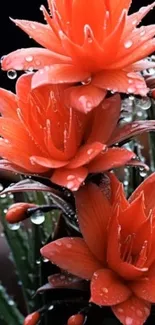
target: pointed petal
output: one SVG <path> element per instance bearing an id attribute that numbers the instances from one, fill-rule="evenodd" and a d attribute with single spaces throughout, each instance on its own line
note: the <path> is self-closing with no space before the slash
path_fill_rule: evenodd
<path id="1" fill-rule="evenodd" d="M 75 156 L 70 162 L 67 167 L 67 168 L 72 169 L 77 168 L 83 166 L 87 164 L 91 161 L 97 156 L 98 156 L 101 151 L 105 150 L 105 148 L 106 146 L 99 142 L 93 142 L 95 143 L 87 144 L 86 144 L 81 147 L 80 148 Z"/>
<path id="2" fill-rule="evenodd" d="M 64 91 L 64 100 L 66 104 L 68 107 L 72 107 L 82 112 L 83 113 L 87 113 L 93 109 L 93 108 L 98 106 L 105 97 L 106 95 L 106 90 L 104 90 L 97 88 L 91 84 L 86 86 L 81 86 L 71 87 Z"/>
<path id="3" fill-rule="evenodd" d="M 153 264 L 153 265 L 150 269 L 150 270 L 145 277 L 142 277 L 142 278 L 132 282 L 130 286 L 132 291 L 134 292 L 136 296 L 147 301 L 151 303 L 155 303 L 155 264 Z"/>
<path id="4" fill-rule="evenodd" d="M 103 262 L 105 261 L 107 233 L 107 226 L 112 213 L 112 207 L 109 202 L 109 201 L 99 187 L 94 184 L 89 184 L 81 188 L 75 195 L 75 200 L 77 209 L 78 219 L 81 231 L 86 242 L 89 248 L 92 252 L 99 260 Z"/>
<path id="5" fill-rule="evenodd" d="M 109 306 L 117 304 L 123 302 L 128 299 L 131 294 L 131 292 L 129 288 L 122 282 L 121 282 L 119 277 L 112 271 L 108 269 L 102 269 L 97 271 L 96 271 L 93 276 L 91 283 L 91 299 L 90 301 L 98 305 Z"/>
<path id="6" fill-rule="evenodd" d="M 144 132 L 152 131 L 155 130 L 155 121 L 153 120 L 149 120 L 151 121 L 135 121 L 127 124 L 123 126 L 118 126 L 112 135 L 108 143 L 110 145 L 117 143 L 122 142 Z"/>
<path id="7" fill-rule="evenodd" d="M 114 214 L 111 220 L 112 220 L 110 225 L 109 228 L 108 242 L 107 255 L 107 260 L 109 267 L 115 271 L 116 273 L 122 277 L 127 280 L 131 280 L 141 276 L 147 272 L 149 270 L 146 268 L 138 268 L 133 265 L 123 261 L 122 260 L 120 256 L 120 245 L 121 227 L 118 221 L 119 215 L 119 210 L 116 210 Z"/>
<path id="8" fill-rule="evenodd" d="M 52 30 L 48 25 L 39 23 L 38 22 L 30 21 L 25 20 L 11 19 L 13 22 L 25 32 L 38 43 L 44 47 L 52 51 L 63 54 L 63 49 L 61 45 L 60 41 Z"/>
<path id="9" fill-rule="evenodd" d="M 133 193 L 130 197 L 129 200 L 129 202 L 132 202 L 142 191 L 144 194 L 145 202 L 146 212 L 148 215 L 151 209 L 154 209 L 155 205 L 155 199 L 154 201 L 155 195 L 155 173 L 153 173 L 142 182 Z"/>
<path id="10" fill-rule="evenodd" d="M 0 113 L 1 113 L 3 117 L 7 117 L 15 119 L 17 118 L 17 98 L 15 94 L 9 91 L 2 88 L 0 88 Z"/>
<path id="11" fill-rule="evenodd" d="M 126 325 L 128 324 L 139 325 L 143 325 L 149 316 L 151 307 L 150 304 L 134 296 L 131 297 L 124 302 L 112 307 L 112 310 L 121 323 Z"/>
<path id="12" fill-rule="evenodd" d="M 135 62 L 140 60 L 148 56 L 152 53 L 154 52 L 155 44 L 155 40 L 154 38 L 145 42 L 140 46 L 139 46 L 132 52 L 128 55 L 124 57 L 123 56 L 121 60 L 119 57 L 116 63 L 116 61 L 110 65 L 109 64 L 108 68 L 113 70 L 114 69 L 121 69 L 125 68 L 129 66 Z"/>
<path id="13" fill-rule="evenodd" d="M 89 72 L 81 71 L 80 72 L 79 68 L 72 65 L 66 64 L 55 64 L 53 65 L 52 65 L 47 68 L 42 69 L 35 73 L 35 74 L 32 80 L 32 88 L 35 88 L 45 84 L 70 83 L 79 82 L 83 80 L 87 80 L 90 76 Z"/>
<path id="14" fill-rule="evenodd" d="M 128 200 L 126 198 L 123 185 L 118 179 L 113 172 L 108 172 L 107 174 L 110 180 L 110 188 L 111 192 L 110 197 L 111 205 L 112 203 L 115 207 L 118 203 L 121 211 L 125 210 L 129 205 Z"/>
<path id="15" fill-rule="evenodd" d="M 67 165 L 68 162 L 66 161 L 60 161 L 49 158 L 42 157 L 38 156 L 31 156 L 30 158 L 31 162 L 37 165 L 43 166 L 49 168 L 59 168 L 64 166 Z"/>
<path id="16" fill-rule="evenodd" d="M 112 0 L 107 0 L 105 1 L 106 5 L 106 6 L 109 11 L 111 15 L 111 19 L 113 24 L 117 24 L 116 23 L 119 19 L 121 15 L 122 11 L 122 8 L 127 10 L 126 11 L 128 12 L 129 9 L 132 1 L 130 0 L 120 0 L 122 1 L 116 0 L 115 2 Z"/>
<path id="17" fill-rule="evenodd" d="M 86 168 L 82 167 L 80 167 L 73 170 L 74 169 L 66 169 L 64 168 L 55 170 L 51 178 L 51 181 L 59 185 L 66 187 L 71 190 L 74 191 L 76 191 L 84 181 L 87 176 L 88 172 Z"/>
<path id="18" fill-rule="evenodd" d="M 121 225 L 122 230 L 122 234 L 126 239 L 129 234 L 135 233 L 139 230 L 142 225 L 146 220 L 145 209 L 144 201 L 144 197 L 143 193 L 140 193 L 140 194 L 127 208 L 119 214 L 119 222 Z"/>
<path id="19" fill-rule="evenodd" d="M 31 84 L 33 73 L 26 73 L 19 77 L 16 83 L 16 92 L 18 99 L 22 101 L 23 102 L 28 103 L 29 99 L 29 97 L 31 90 Z"/>
<path id="20" fill-rule="evenodd" d="M 101 154 L 88 165 L 89 172 L 92 173 L 96 173 L 119 167 L 124 165 L 128 163 L 131 159 L 135 157 L 135 155 L 134 153 L 123 148 L 110 148 Z"/>
<path id="21" fill-rule="evenodd" d="M 57 265 L 61 268 L 75 275 L 85 279 L 91 279 L 92 276 L 94 272 L 100 268 L 101 268 L 101 264 L 95 258 L 88 248 L 83 239 L 79 238 L 62 238 L 48 244 L 41 249 L 41 253 L 44 257 L 48 258 L 51 262 L 56 264 Z"/>
<path id="22" fill-rule="evenodd" d="M 2 62 L 2 69 L 5 70 L 15 69 L 16 70 L 25 70 L 32 69 L 36 70 L 41 69 L 45 67 L 45 72 L 47 68 L 47 67 L 53 64 L 63 63 L 68 61 L 64 57 L 58 54 L 53 53 L 49 50 L 41 48 L 37 48 L 33 47 L 34 48 L 23 49 L 17 50 L 5 56 Z"/>
<path id="23" fill-rule="evenodd" d="M 149 89 L 147 87 L 143 77 L 137 73 L 131 72 L 130 73 L 122 70 L 105 70 L 101 72 L 100 72 L 94 76 L 92 80 L 92 84 L 97 87 L 125 93 L 131 93 L 138 94 L 144 96 L 148 95 L 147 94 Z"/>
<path id="24" fill-rule="evenodd" d="M 74 39 L 76 43 L 82 44 L 83 42 L 84 35 L 83 34 L 83 29 L 85 24 L 89 25 L 92 29 L 96 38 L 100 41 L 101 41 L 102 33 L 102 29 L 105 12 L 106 8 L 104 2 L 105 1 L 100 1 L 96 2 L 95 0 L 91 0 L 88 7 L 88 2 L 81 0 L 75 0 L 72 5 L 72 27 L 73 39 Z M 96 17 L 98 17 L 98 23 L 96 23 Z"/>
<path id="25" fill-rule="evenodd" d="M 94 108 L 94 112 L 92 130 L 87 141 L 88 142 L 90 143 L 94 141 L 99 141 L 103 143 L 107 143 L 111 135 L 114 131 L 119 119 L 120 115 L 121 104 L 121 100 L 120 95 L 117 94 L 103 101 L 103 102 L 100 106 L 95 109 Z M 104 128 L 102 122 L 101 124 L 101 120 L 104 121 Z"/>

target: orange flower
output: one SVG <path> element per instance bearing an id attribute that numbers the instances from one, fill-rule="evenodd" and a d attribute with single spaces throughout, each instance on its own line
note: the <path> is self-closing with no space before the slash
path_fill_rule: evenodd
<path id="1" fill-rule="evenodd" d="M 148 177 L 135 191 L 127 201 L 121 184 L 113 174 L 109 173 L 111 193 L 104 192 L 104 187 L 101 189 L 94 184 L 89 184 L 83 187 L 77 192 L 75 197 L 79 224 L 84 239 L 80 238 L 65 238 L 59 239 L 41 248 L 41 254 L 63 269 L 73 274 L 82 278 L 91 280 L 91 302 L 103 306 L 112 306 L 113 311 L 122 324 L 127 325 L 143 325 L 150 313 L 151 303 L 155 303 L 155 199 L 155 173 Z"/>
<path id="2" fill-rule="evenodd" d="M 21 20 L 14 20 L 14 23 L 45 48 L 31 48 L 18 50 L 6 56 L 2 63 L 2 68 L 5 70 L 13 69 L 18 70 L 26 70 L 30 68 L 41 71 L 36 72 L 32 80 L 32 88 L 46 84 L 69 83 L 74 85 L 65 90 L 65 99 L 68 107 L 72 107 L 84 112 L 87 112 L 98 105 L 104 98 L 107 90 L 137 94 L 145 96 L 148 91 L 145 81 L 139 72 L 150 67 L 155 66 L 155 64 L 146 60 L 142 60 L 155 50 L 155 25 L 137 27 L 145 15 L 155 6 L 155 2 L 151 5 L 141 8 L 138 12 L 131 15 L 127 15 L 132 0 L 91 0 L 87 1 L 81 0 L 48 0 L 51 17 L 43 6 L 41 7 L 47 24 Z"/>
<path id="3" fill-rule="evenodd" d="M 108 170 L 129 163 L 136 164 L 134 153 L 123 148 L 115 147 L 107 149 L 111 146 L 145 130 L 155 129 L 155 121 L 143 121 L 128 124 L 123 127 L 117 126 L 120 115 L 121 100 L 118 94 L 106 100 L 91 112 L 85 115 L 71 108 L 66 108 L 61 100 L 61 96 L 64 86 L 62 85 L 58 86 L 54 85 L 44 86 L 31 91 L 31 80 L 34 74 L 27 74 L 19 78 L 17 82 L 16 89 L 17 95 L 0 88 L 0 110 L 3 117 L 0 118 L 0 135 L 2 136 L 0 143 L 0 155 L 8 161 L 0 160 L 0 169 L 7 169 L 34 174 L 43 174 L 49 177 L 55 183 L 66 187 L 72 190 L 77 190 L 89 173 L 96 173 Z M 109 115 L 109 108 L 111 112 Z"/>

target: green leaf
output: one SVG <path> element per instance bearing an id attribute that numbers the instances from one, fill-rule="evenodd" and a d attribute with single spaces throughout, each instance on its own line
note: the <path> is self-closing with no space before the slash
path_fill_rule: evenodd
<path id="1" fill-rule="evenodd" d="M 23 323 L 24 318 L 22 314 L 19 311 L 14 301 L 10 298 L 6 292 L 4 287 L 1 284 L 0 287 L 0 320 L 4 320 L 6 324 L 11 325 L 22 325 Z"/>

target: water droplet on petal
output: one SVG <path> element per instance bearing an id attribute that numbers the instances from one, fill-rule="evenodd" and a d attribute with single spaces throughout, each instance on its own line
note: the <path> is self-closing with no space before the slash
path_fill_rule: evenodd
<path id="1" fill-rule="evenodd" d="M 103 289 L 102 287 L 102 291 L 105 293 L 108 293 L 108 288 L 104 287 Z"/>
<path id="2" fill-rule="evenodd" d="M 74 187 L 74 182 L 71 181 L 67 183 L 67 188 L 70 189 L 73 187 Z"/>
<path id="3" fill-rule="evenodd" d="M 88 150 L 87 153 L 89 155 L 91 155 L 92 154 L 94 150 L 92 148 Z"/>
<path id="4" fill-rule="evenodd" d="M 30 55 L 28 56 L 24 59 L 28 62 L 32 62 L 33 60 L 33 56 Z"/>
<path id="5" fill-rule="evenodd" d="M 126 317 L 125 322 L 126 325 L 133 325 L 133 319 L 130 317 Z"/>
<path id="6" fill-rule="evenodd" d="M 17 74 L 16 70 L 8 70 L 7 74 L 8 78 L 12 80 L 16 78 L 17 76 Z"/>
<path id="7" fill-rule="evenodd" d="M 71 180 L 75 179 L 75 176 L 73 175 L 68 175 L 67 178 L 67 180 Z"/>
<path id="8" fill-rule="evenodd" d="M 127 49 L 130 48 L 133 44 L 134 43 L 130 40 L 129 40 L 124 43 L 124 47 Z"/>

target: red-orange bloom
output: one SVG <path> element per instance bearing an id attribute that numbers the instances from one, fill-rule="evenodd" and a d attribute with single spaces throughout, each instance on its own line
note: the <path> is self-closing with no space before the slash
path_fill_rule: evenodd
<path id="1" fill-rule="evenodd" d="M 91 301 L 98 305 L 111 306 L 113 311 L 122 324 L 127 325 L 143 325 L 150 313 L 151 303 L 155 303 L 155 224 L 154 220 L 155 216 L 155 172 L 145 180 L 135 191 L 127 202 L 123 190 L 122 185 L 113 174 L 109 174 L 111 185 L 111 195 L 107 197 L 101 189 L 94 184 L 89 184 L 83 187 L 77 192 L 75 197 L 80 228 L 84 239 L 80 238 L 63 238 L 55 241 L 43 247 L 41 251 L 42 255 L 49 259 L 63 269 L 82 278 L 91 280 Z"/>
<path id="2" fill-rule="evenodd" d="M 87 112 L 98 105 L 104 98 L 107 90 L 137 94 L 145 96 L 148 91 L 145 81 L 139 72 L 145 69 L 155 65 L 155 63 L 142 60 L 155 50 L 155 25 L 137 27 L 145 15 L 154 7 L 155 3 L 146 7 L 141 8 L 138 12 L 131 15 L 127 15 L 132 0 L 89 0 L 89 4 L 87 0 L 48 0 L 51 17 L 44 7 L 41 7 L 47 24 L 40 23 L 22 20 L 15 20 L 15 23 L 31 37 L 45 48 L 31 48 L 18 50 L 6 56 L 2 63 L 2 67 L 5 71 L 9 69 L 24 70 L 31 68 L 40 71 L 35 74 L 32 80 L 32 88 L 49 83 L 69 83 L 74 85 L 65 91 L 65 99 L 68 107 L 74 107 L 80 111 Z"/>
<path id="3" fill-rule="evenodd" d="M 137 122 L 128 124 L 123 127 L 118 127 L 118 122 L 120 115 L 121 100 L 118 94 L 106 100 L 91 112 L 86 115 L 71 108 L 66 108 L 61 100 L 61 96 L 64 86 L 50 85 L 41 87 L 31 91 L 31 81 L 33 74 L 27 74 L 19 78 L 16 85 L 16 95 L 3 89 L 0 89 L 0 109 L 2 116 L 0 119 L 0 135 L 2 136 L 0 143 L 0 156 L 6 159 L 0 161 L 0 168 L 6 168 L 27 173 L 43 174 L 48 176 L 55 183 L 66 187 L 72 190 L 77 190 L 89 173 L 96 173 L 120 166 L 132 162 L 137 163 L 131 159 L 135 157 L 134 153 L 123 148 L 116 147 L 108 148 L 114 144 L 146 130 L 155 129 L 155 122 L 151 121 Z M 111 112 L 109 115 L 109 108 Z"/>

